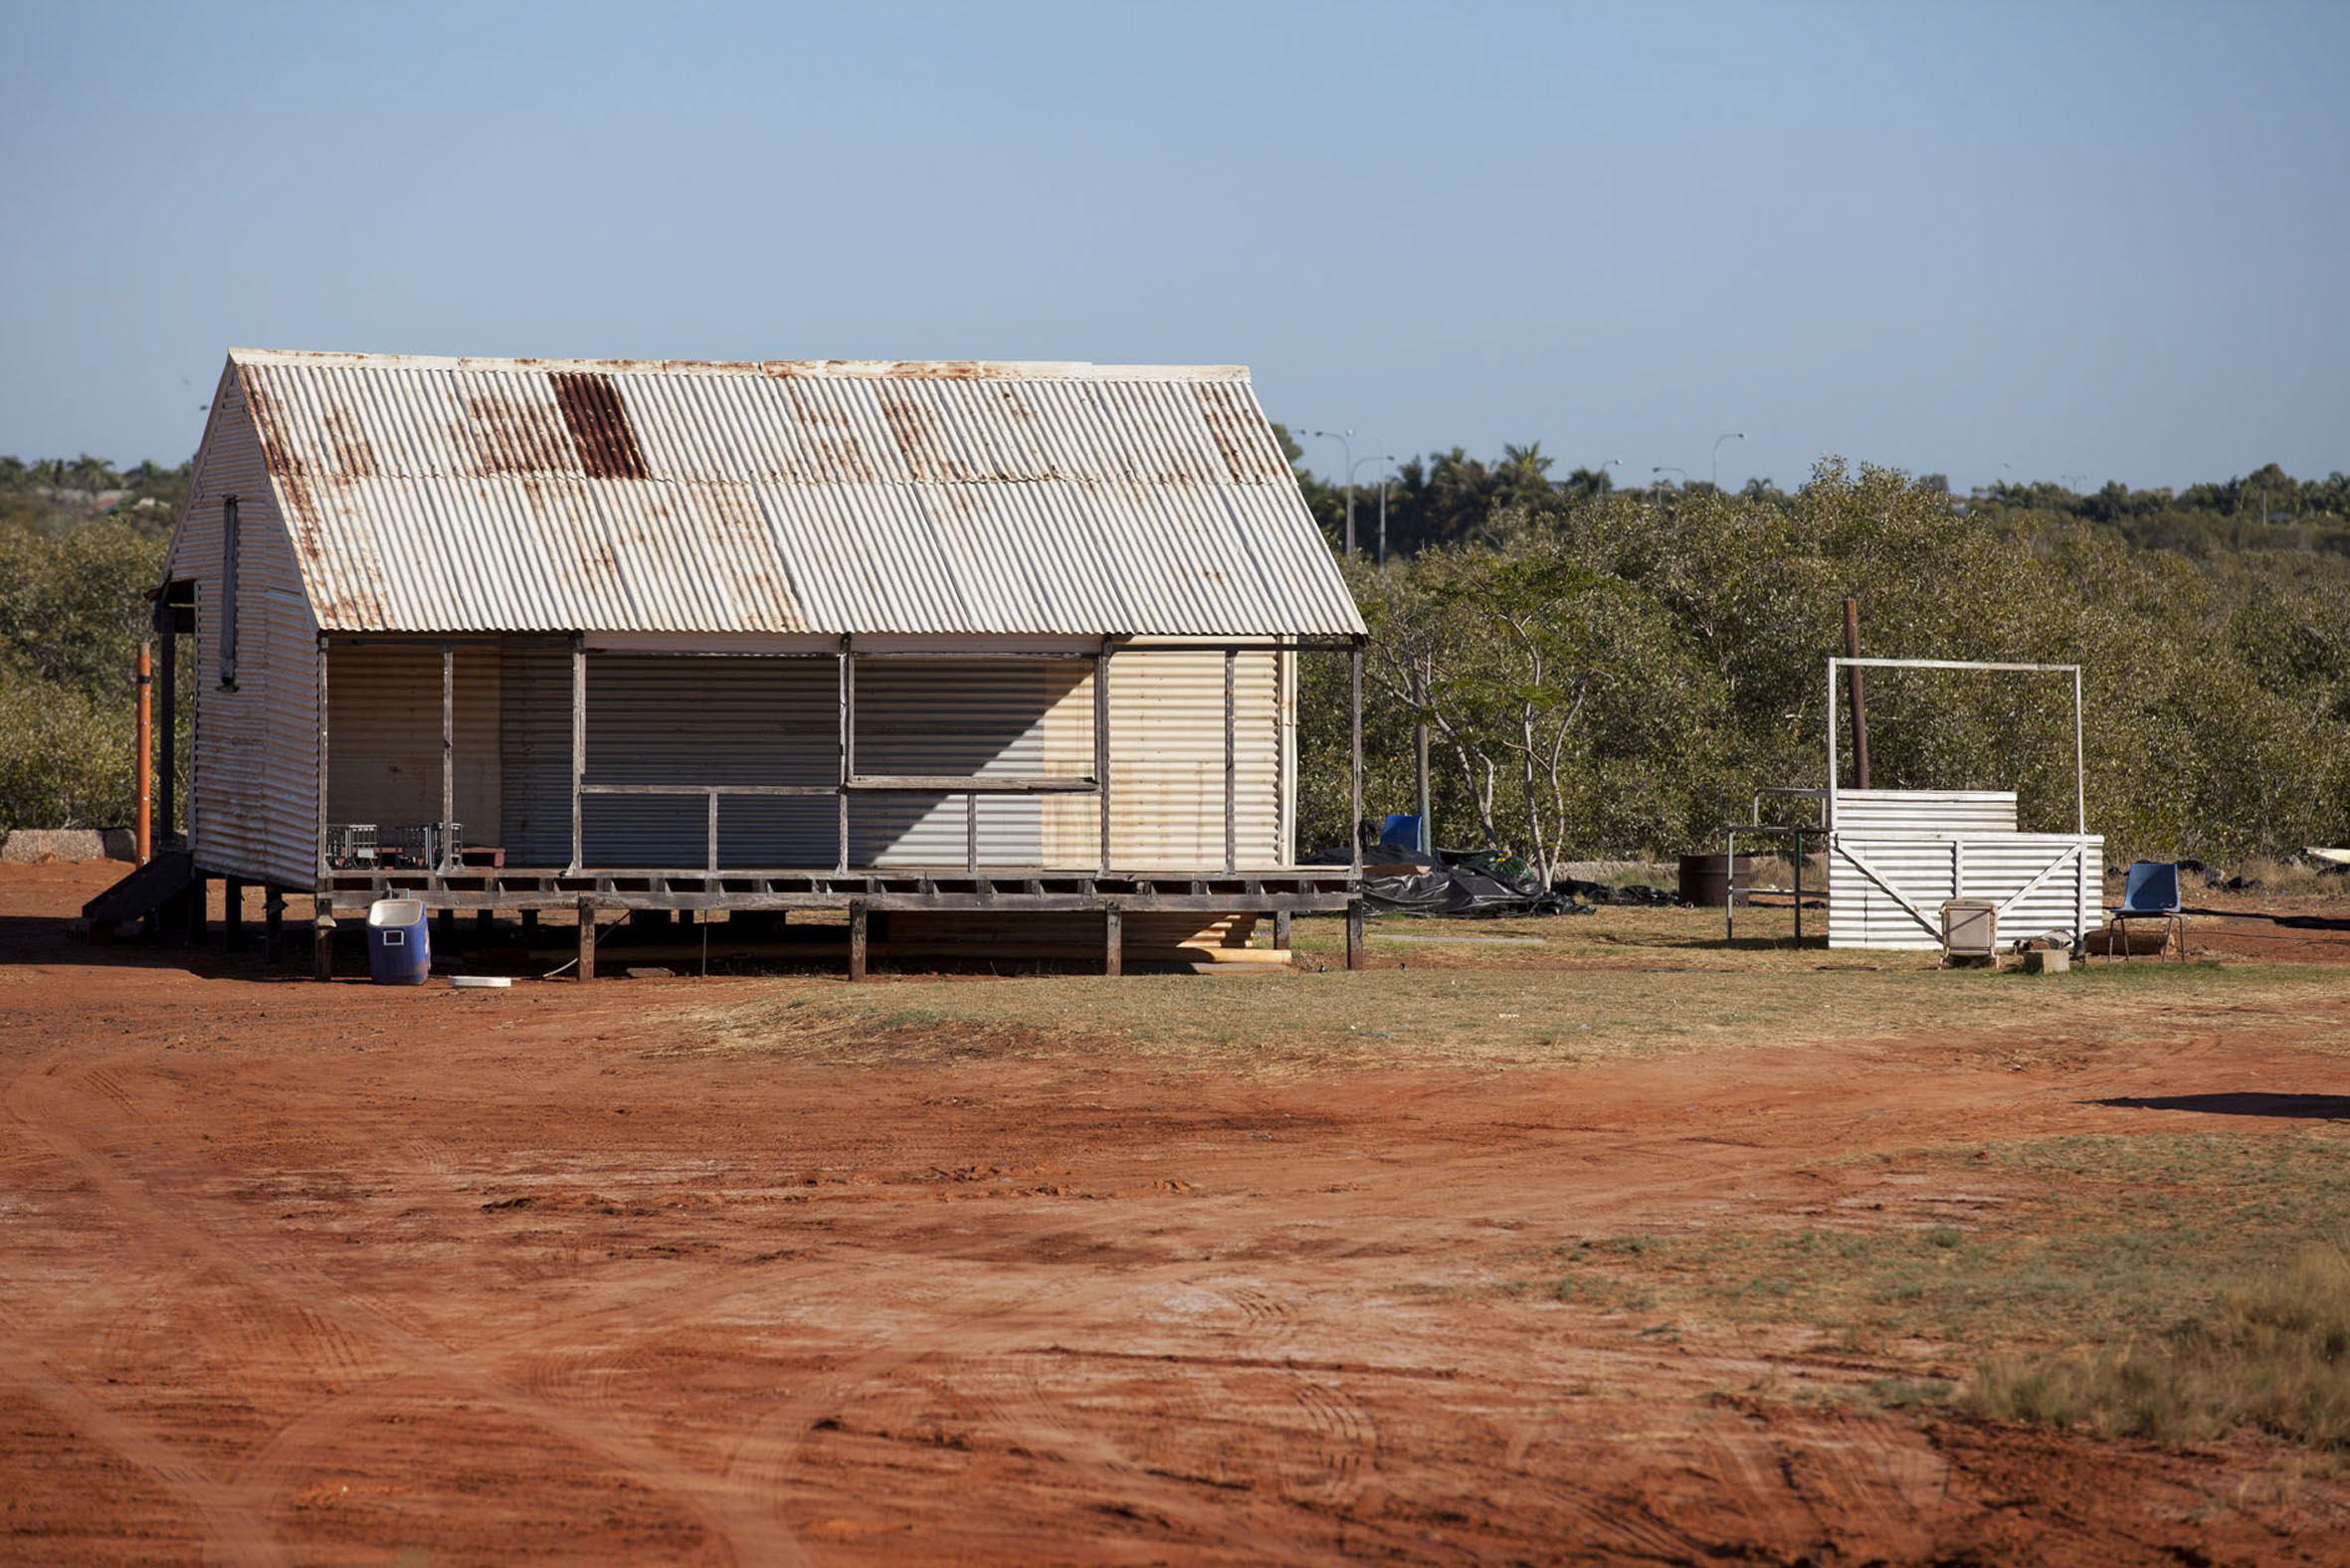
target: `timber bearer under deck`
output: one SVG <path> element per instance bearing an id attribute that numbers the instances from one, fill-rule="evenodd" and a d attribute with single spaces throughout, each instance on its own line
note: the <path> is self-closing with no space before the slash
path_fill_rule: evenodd
<path id="1" fill-rule="evenodd" d="M 189 849 L 195 875 L 314 895 L 322 971 L 335 919 L 393 892 L 442 911 L 573 911 L 589 976 L 598 917 L 615 911 L 849 912 L 851 973 L 863 972 L 869 921 L 983 920 L 1016 946 L 1025 928 L 1096 921 L 1105 968 L 1117 972 L 1128 918 L 1166 922 L 1346 910 L 1351 963 L 1360 959 L 1359 867 L 1301 866 L 1295 852 L 1297 667 L 1303 657 L 1345 657 L 1354 668 L 1353 795 L 1360 820 L 1360 620 L 1242 369 L 919 363 L 449 360 L 232 351 L 157 600 L 191 636 L 198 720 Z"/>

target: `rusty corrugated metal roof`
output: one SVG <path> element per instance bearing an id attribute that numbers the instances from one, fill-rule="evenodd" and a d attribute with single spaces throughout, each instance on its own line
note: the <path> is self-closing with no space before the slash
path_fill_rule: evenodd
<path id="1" fill-rule="evenodd" d="M 601 631 L 1077 635 L 1345 635 L 1363 626 L 1242 368 L 856 361 L 734 363 L 458 359 L 232 349 L 320 628 L 347 631 Z"/>

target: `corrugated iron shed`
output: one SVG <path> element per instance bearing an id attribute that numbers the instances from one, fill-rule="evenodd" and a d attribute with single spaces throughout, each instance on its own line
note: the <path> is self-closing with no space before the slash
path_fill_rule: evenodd
<path id="1" fill-rule="evenodd" d="M 234 349 L 229 361 L 245 392 L 318 626 L 325 631 L 1312 636 L 1360 634 L 1364 628 L 1242 368 L 953 362 L 701 362 L 458 359 Z"/>

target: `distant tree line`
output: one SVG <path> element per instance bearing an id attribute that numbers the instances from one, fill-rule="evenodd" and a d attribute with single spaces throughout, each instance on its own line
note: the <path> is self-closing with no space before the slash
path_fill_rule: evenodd
<path id="1" fill-rule="evenodd" d="M 171 527 L 185 501 L 192 471 L 187 463 L 168 470 L 150 462 L 124 472 L 88 457 L 25 462 L 0 456 L 0 828 L 123 825 L 133 811 L 135 655 L 151 624 L 145 594 L 158 581 Z"/>
<path id="2" fill-rule="evenodd" d="M 1860 598 L 1867 654 L 2078 663 L 2086 667 L 2089 817 L 2116 860 L 2141 853 L 2223 860 L 2350 841 L 2350 550 L 2341 545 L 2350 482 L 2291 480 L 2273 469 L 2177 492 L 2012 485 L 1954 497 L 1945 482 L 1830 461 L 1792 491 L 1759 481 L 1730 495 L 1701 485 L 1623 490 L 1592 470 L 1555 479 L 1537 447 L 1482 462 L 1455 451 L 1404 465 L 1390 497 L 1390 565 L 1369 562 L 1371 504 L 1358 494 L 1358 556 L 1344 567 L 1375 638 L 1367 662 L 1367 811 L 1413 809 L 1415 725 L 1430 724 L 1436 831 L 1446 846 L 1499 849 L 1545 868 L 1564 858 L 1670 852 L 1715 840 L 1763 787 L 1822 783 L 1826 657 L 1841 649 L 1841 599 Z M 123 824 L 131 813 L 132 665 L 189 468 L 0 458 L 0 827 Z M 2070 824 L 2068 694 L 2053 680 L 1885 675 L 1870 683 L 1872 759 L 1878 784 L 2020 789 L 2030 824 Z M 1301 686 L 1300 839 L 1309 847 L 1347 842 L 1346 701 L 1341 661 L 1308 658 Z M 1308 505 L 1335 538 L 1343 493 L 1301 471 Z"/>
<path id="3" fill-rule="evenodd" d="M 2116 860 L 2139 855 L 2223 860 L 2350 841 L 2350 553 L 2337 546 L 2343 477 L 2306 485 L 2249 479 L 2172 493 L 2013 487 L 1955 498 L 1943 481 L 1829 461 L 1792 492 L 1761 483 L 1729 495 L 1702 485 L 1620 490 L 1588 472 L 1552 483 L 1538 451 L 1512 448 L 1490 465 L 1449 455 L 1407 469 L 1409 502 L 1390 497 L 1390 565 L 1377 569 L 1363 551 L 1361 499 L 1350 581 L 1373 635 L 1366 668 L 1366 814 L 1415 808 L 1415 727 L 1431 728 L 1433 817 L 1442 845 L 1509 852 L 1543 875 L 1560 860 L 1717 846 L 1722 826 L 1748 818 L 1757 789 L 1825 783 L 1825 658 L 1841 651 L 1843 597 L 1860 600 L 1864 654 L 2084 665 L 2088 816 Z M 1883 673 L 1869 681 L 1873 782 L 1882 787 L 2017 788 L 2028 826 L 2068 830 L 2072 817 L 2069 691 L 2056 678 Z M 1338 660 L 1309 658 L 1301 691 L 1301 832 L 1308 845 L 1344 845 L 1347 833 L 1346 692 Z M 1312 479 L 1308 502 L 1329 529 L 1332 488 Z"/>

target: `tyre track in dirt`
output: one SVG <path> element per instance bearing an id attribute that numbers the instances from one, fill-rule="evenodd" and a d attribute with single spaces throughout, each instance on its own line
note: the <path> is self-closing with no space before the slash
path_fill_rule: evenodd
<path id="1" fill-rule="evenodd" d="M 335 1320 L 344 1332 L 375 1341 L 412 1371 L 422 1370 L 462 1393 L 499 1405 L 620 1470 L 650 1491 L 684 1501 L 736 1562 L 760 1562 L 797 1548 L 786 1525 L 715 1478 L 683 1466 L 648 1440 L 600 1421 L 581 1419 L 554 1402 L 513 1387 L 435 1339 L 376 1299 L 348 1289 L 294 1257 L 261 1259 L 210 1229 L 195 1205 L 163 1199 L 121 1173 L 90 1140 L 71 1134 L 53 1081 L 71 1053 L 58 1050 L 30 1065 L 0 1092 L 0 1102 L 27 1135 L 46 1141 L 103 1195 L 115 1215 L 140 1227 L 151 1248 L 217 1270 L 283 1308 Z M 255 1514 L 225 1483 L 115 1419 L 102 1427 L 102 1441 L 131 1443 L 122 1453 L 185 1493 L 202 1500 L 200 1509 L 217 1544 L 225 1551 L 250 1552 Z M 212 1522 L 231 1496 L 239 1499 L 224 1528 Z M 92 1410 L 104 1407 L 85 1389 L 83 1396 Z"/>

